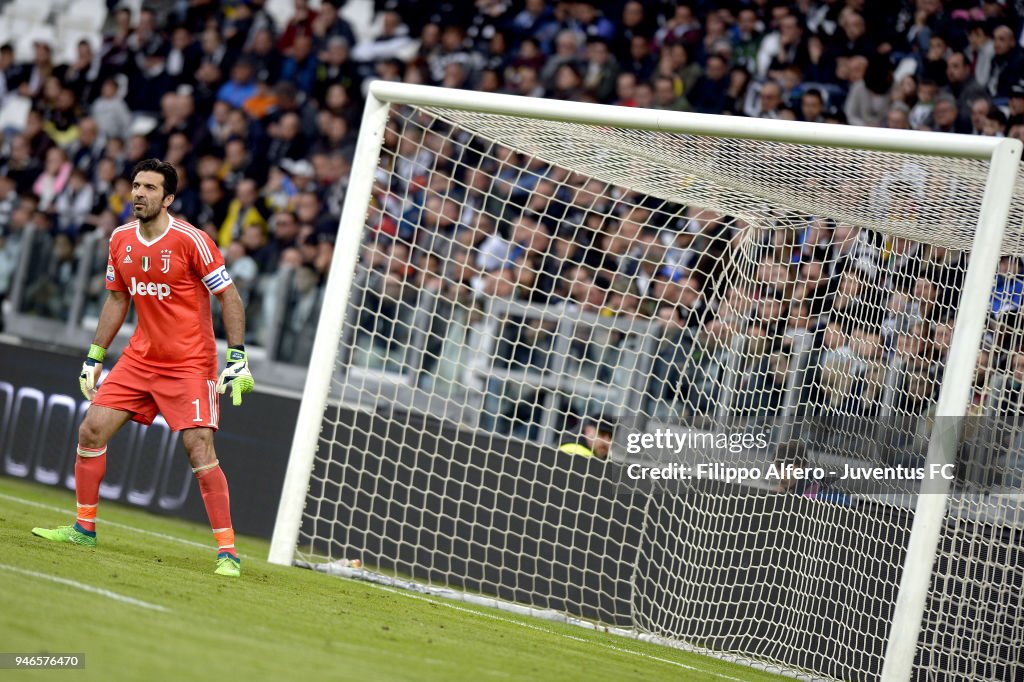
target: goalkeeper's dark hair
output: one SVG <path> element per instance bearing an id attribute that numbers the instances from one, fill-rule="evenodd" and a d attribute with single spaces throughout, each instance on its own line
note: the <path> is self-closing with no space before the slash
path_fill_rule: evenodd
<path id="1" fill-rule="evenodd" d="M 134 167 L 131 174 L 132 183 L 140 172 L 154 172 L 163 176 L 163 180 L 164 196 L 176 194 L 178 181 L 178 175 L 175 167 L 171 164 L 155 158 L 150 158 L 139 162 Z"/>

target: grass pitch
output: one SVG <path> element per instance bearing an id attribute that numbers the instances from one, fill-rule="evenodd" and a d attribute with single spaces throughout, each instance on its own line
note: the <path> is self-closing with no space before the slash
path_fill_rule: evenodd
<path id="1" fill-rule="evenodd" d="M 85 653 L 85 669 L 36 671 L 0 670 L 0 679 L 67 680 L 243 680 L 247 682 L 324 679 L 381 680 L 580 680 L 765 681 L 785 678 L 693 654 L 562 624 L 558 624 L 266 563 L 268 542 L 239 536 L 243 573 L 240 581 L 215 576 L 212 537 L 207 527 L 101 502 L 98 549 L 53 544 L 30 534 L 31 527 L 69 524 L 75 500 L 70 492 L 0 477 L 0 653 Z"/>

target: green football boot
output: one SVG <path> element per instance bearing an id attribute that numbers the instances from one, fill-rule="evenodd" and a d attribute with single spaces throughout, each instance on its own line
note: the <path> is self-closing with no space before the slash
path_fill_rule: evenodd
<path id="1" fill-rule="evenodd" d="M 228 554 L 219 554 L 217 561 L 216 568 L 214 572 L 218 575 L 230 577 L 240 577 L 240 560 L 237 558 Z"/>
<path id="2" fill-rule="evenodd" d="M 95 533 L 89 534 L 79 529 L 76 525 L 63 526 L 52 529 L 38 528 L 33 528 L 32 533 L 37 536 L 56 542 L 68 543 L 81 545 L 89 547 L 96 547 L 97 541 Z"/>

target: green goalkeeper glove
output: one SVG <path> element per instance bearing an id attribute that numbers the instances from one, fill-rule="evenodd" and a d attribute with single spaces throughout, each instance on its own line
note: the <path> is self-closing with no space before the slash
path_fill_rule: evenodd
<path id="1" fill-rule="evenodd" d="M 224 394 L 230 384 L 233 405 L 237 406 L 241 404 L 243 395 L 252 391 L 254 387 L 254 381 L 247 363 L 247 354 L 243 346 L 232 346 L 227 349 L 226 356 L 226 367 L 220 375 L 217 386 L 217 393 Z"/>
<path id="2" fill-rule="evenodd" d="M 79 379 L 81 392 L 86 399 L 90 401 L 94 399 L 97 392 L 96 387 L 102 372 L 106 349 L 102 347 L 92 344 L 87 355 L 87 359 L 83 364 Z"/>

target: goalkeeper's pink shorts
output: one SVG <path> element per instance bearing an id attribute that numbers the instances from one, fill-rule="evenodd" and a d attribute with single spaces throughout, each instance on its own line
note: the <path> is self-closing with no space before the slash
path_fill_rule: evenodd
<path id="1" fill-rule="evenodd" d="M 219 403 L 215 380 L 200 375 L 173 377 L 148 370 L 122 357 L 100 384 L 93 404 L 132 413 L 132 420 L 145 425 L 151 424 L 159 412 L 162 416 L 173 431 L 199 427 L 217 429 L 219 425 Z"/>

